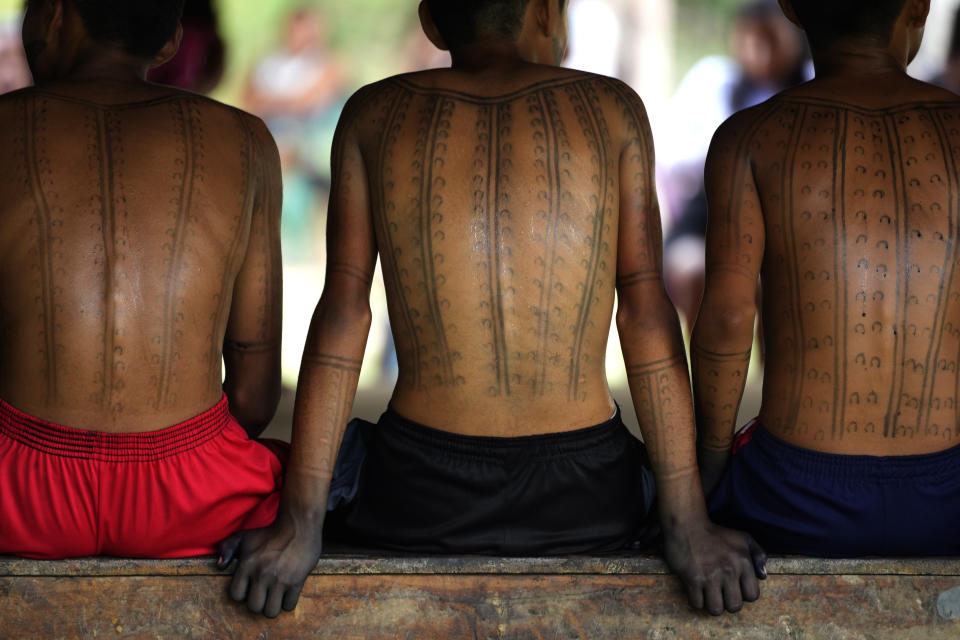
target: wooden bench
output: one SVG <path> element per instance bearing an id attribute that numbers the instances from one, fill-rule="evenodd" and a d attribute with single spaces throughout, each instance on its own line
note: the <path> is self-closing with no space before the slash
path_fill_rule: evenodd
<path id="1" fill-rule="evenodd" d="M 49 562 L 0 557 L 0 638 L 101 638 L 124 637 L 177 638 L 430 638 L 603 639 L 607 638 L 886 639 L 921 638 L 931 640 L 960 638 L 960 559 L 900 559 L 828 560 L 804 558 L 771 558 L 760 601 L 748 605 L 738 614 L 715 618 L 690 610 L 678 582 L 657 558 L 633 555 L 549 558 L 420 557 L 325 556 L 306 583 L 297 611 L 271 620 L 251 614 L 225 596 L 229 575 L 215 570 L 212 559 L 140 560 L 97 558 Z"/>

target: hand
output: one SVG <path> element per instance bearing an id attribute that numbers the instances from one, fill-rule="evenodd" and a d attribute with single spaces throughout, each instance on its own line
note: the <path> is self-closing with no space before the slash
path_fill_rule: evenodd
<path id="1" fill-rule="evenodd" d="M 277 521 L 269 527 L 238 532 L 221 543 L 218 568 L 224 568 L 235 558 L 238 562 L 229 590 L 230 597 L 237 602 L 246 601 L 249 610 L 272 618 L 277 616 L 281 610 L 292 611 L 297 603 L 304 583 L 311 570 L 315 567 L 321 553 L 322 542 L 320 533 L 322 526 L 305 528 L 308 533 L 304 534 L 303 527 L 297 527 L 289 519 L 278 517 Z"/>
<path id="2" fill-rule="evenodd" d="M 691 605 L 697 609 L 705 609 L 712 615 L 721 615 L 725 610 L 732 613 L 741 610 L 744 601 L 753 602 L 759 597 L 758 579 L 766 579 L 766 554 L 748 534 L 720 527 L 707 520 L 664 535 L 664 555 L 668 564 L 683 582 Z"/>

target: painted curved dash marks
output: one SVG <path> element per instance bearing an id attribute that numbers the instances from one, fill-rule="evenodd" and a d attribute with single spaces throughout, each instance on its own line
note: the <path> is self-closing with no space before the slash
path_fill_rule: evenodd
<path id="1" fill-rule="evenodd" d="M 178 346 L 184 329 L 183 288 L 182 271 L 185 267 L 190 226 L 196 215 L 193 209 L 193 198 L 203 159 L 203 144 L 202 133 L 196 122 L 195 105 L 185 100 L 177 103 L 171 103 L 171 114 L 178 138 L 178 151 L 174 175 L 175 185 L 170 202 L 172 206 L 172 226 L 167 232 L 164 247 L 168 252 L 166 260 L 166 289 L 163 299 L 163 322 L 161 335 L 154 339 L 156 365 L 160 365 L 156 383 L 155 408 L 170 406 L 177 401 L 171 390 L 177 376 L 177 370 L 181 355 Z"/>
<path id="2" fill-rule="evenodd" d="M 960 342 L 960 293 L 955 292 L 958 233 L 958 154 L 960 150 L 960 114 L 953 103 L 916 103 L 889 109 L 868 109 L 835 101 L 778 98 L 764 112 L 767 123 L 748 132 L 750 160 L 758 175 L 767 234 L 764 268 L 764 301 L 766 330 L 779 364 L 765 373 L 779 382 L 765 390 L 765 408 L 775 428 L 811 441 L 865 437 L 895 439 L 933 438 L 953 442 L 957 436 Z"/>
<path id="3" fill-rule="evenodd" d="M 24 161 L 27 171 L 34 207 L 33 224 L 35 228 L 38 257 L 36 264 L 38 283 L 37 297 L 40 303 L 40 316 L 38 320 L 38 331 L 42 332 L 41 353 L 46 383 L 46 401 L 54 404 L 58 397 L 58 353 L 60 349 L 58 343 L 59 323 L 58 286 L 56 278 L 56 262 L 63 240 L 58 234 L 58 229 L 62 228 L 62 210 L 55 204 L 58 197 L 52 179 L 50 159 L 46 154 L 47 130 L 47 105 L 44 99 L 36 98 L 23 100 Z"/>
<path id="4" fill-rule="evenodd" d="M 604 235 L 608 230 L 607 220 L 610 191 L 612 186 L 611 167 L 607 156 L 610 145 L 610 136 L 602 111 L 597 104 L 595 89 L 588 85 L 577 85 L 576 90 L 578 104 L 574 109 L 581 127 L 588 140 L 587 145 L 591 153 L 591 162 L 596 173 L 593 178 L 598 191 L 594 199 L 595 211 L 591 217 L 592 229 L 588 239 L 590 243 L 589 254 L 585 261 L 586 275 L 581 285 L 582 291 L 576 322 L 573 329 L 574 336 L 569 369 L 568 396 L 572 399 L 579 399 L 579 388 L 583 381 L 581 371 L 585 355 L 583 350 L 585 335 L 591 323 L 590 312 L 595 300 L 595 291 L 600 283 L 600 273 L 608 269 L 603 257 L 608 248 L 605 244 Z"/>

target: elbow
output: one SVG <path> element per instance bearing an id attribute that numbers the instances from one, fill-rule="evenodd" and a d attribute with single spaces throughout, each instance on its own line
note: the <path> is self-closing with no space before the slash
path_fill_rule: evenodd
<path id="1" fill-rule="evenodd" d="M 281 394 L 281 382 L 278 361 L 268 375 L 257 376 L 242 381 L 228 374 L 223 386 L 229 402 L 230 412 L 251 438 L 259 436 L 272 420 L 277 410 Z"/>
<path id="2" fill-rule="evenodd" d="M 259 436 L 272 420 L 276 412 L 280 398 L 280 386 L 278 381 L 274 388 L 262 389 L 258 390 L 254 393 L 235 393 L 235 400 L 231 399 L 230 411 L 233 416 L 252 439 Z"/>
<path id="3" fill-rule="evenodd" d="M 349 298 L 324 295 L 319 302 L 315 314 L 315 322 L 323 326 L 325 331 L 352 331 L 357 329 L 368 330 L 372 323 L 372 311 L 367 297 L 357 297 Z"/>
<path id="4" fill-rule="evenodd" d="M 694 335 L 705 335 L 720 338 L 735 338 L 753 335 L 757 309 L 753 301 L 745 301 L 738 303 L 734 301 L 725 300 L 716 302 L 705 301 L 694 330 Z"/>
<path id="5" fill-rule="evenodd" d="M 665 291 L 661 288 L 657 295 L 647 297 L 644 301 L 632 300 L 626 296 L 620 298 L 616 314 L 616 322 L 618 330 L 621 334 L 633 331 L 655 331 L 678 326 L 678 318 L 676 310 L 670 301 Z"/>

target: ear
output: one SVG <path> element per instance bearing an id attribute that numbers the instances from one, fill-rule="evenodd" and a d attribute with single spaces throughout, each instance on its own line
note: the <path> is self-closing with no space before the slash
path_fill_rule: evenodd
<path id="1" fill-rule="evenodd" d="M 930 0 L 908 0 L 907 6 L 907 10 L 911 26 L 916 27 L 920 27 L 924 25 L 929 14 L 930 8 Z"/>
<path id="2" fill-rule="evenodd" d="M 559 11 L 559 2 L 556 0 L 529 0 L 529 5 L 528 10 L 532 11 L 535 18 L 536 30 L 541 36 L 550 37 L 554 34 L 555 21 L 560 18 Z"/>
<path id="3" fill-rule="evenodd" d="M 803 28 L 797 17 L 792 5 L 791 0 L 777 0 L 786 18 L 792 23 L 802 30 Z"/>
<path id="4" fill-rule="evenodd" d="M 432 44 L 441 50 L 446 51 L 449 49 L 434 21 L 433 17 L 425 0 L 421 0 L 418 9 L 418 14 L 423 31 Z"/>
<path id="5" fill-rule="evenodd" d="M 156 55 L 150 63 L 150 68 L 155 68 L 160 66 L 167 62 L 175 56 L 181 45 L 183 34 L 182 24 L 178 24 L 173 35 Z"/>
<path id="6" fill-rule="evenodd" d="M 51 0 L 50 5 L 50 13 L 45 35 L 47 42 L 58 42 L 64 26 L 64 7 L 63 0 Z"/>

